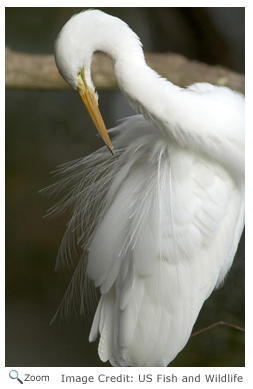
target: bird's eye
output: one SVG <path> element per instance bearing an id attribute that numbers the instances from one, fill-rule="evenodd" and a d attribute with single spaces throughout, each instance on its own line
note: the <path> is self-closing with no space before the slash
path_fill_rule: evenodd
<path id="1" fill-rule="evenodd" d="M 83 82 L 85 82 L 84 71 L 84 69 L 83 68 L 79 68 L 77 73 L 77 77 L 82 79 Z"/>

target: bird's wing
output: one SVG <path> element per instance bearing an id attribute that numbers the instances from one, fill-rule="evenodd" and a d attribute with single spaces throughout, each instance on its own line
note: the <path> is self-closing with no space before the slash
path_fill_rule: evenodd
<path id="1" fill-rule="evenodd" d="M 102 294 L 92 326 L 90 340 L 94 340 L 100 333 L 99 353 L 102 360 L 109 360 L 115 366 L 166 366 L 185 345 L 203 303 L 215 287 L 224 277 L 231 266 L 241 233 L 243 224 L 242 190 L 224 168 L 200 155 L 192 155 L 183 149 L 157 138 L 157 134 L 152 138 L 149 126 L 144 137 L 139 133 L 135 145 L 128 148 L 128 155 L 122 154 L 124 161 L 112 181 L 107 196 L 107 209 L 96 229 L 89 251 L 87 274 L 100 289 Z"/>

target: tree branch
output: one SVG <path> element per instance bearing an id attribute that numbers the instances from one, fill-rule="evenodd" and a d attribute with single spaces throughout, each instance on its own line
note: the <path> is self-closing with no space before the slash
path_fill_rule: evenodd
<path id="1" fill-rule="evenodd" d="M 227 86 L 234 90 L 245 93 L 245 80 L 244 76 L 219 66 L 212 66 L 194 61 L 191 61 L 180 55 L 176 54 L 151 54 L 147 53 L 146 58 L 147 64 L 161 75 L 177 85 L 184 87 L 196 82 L 208 82 L 215 85 Z M 27 54 L 13 51 L 6 47 L 6 89 L 23 90 L 56 90 L 70 88 L 60 76 L 56 67 L 53 55 Z M 108 56 L 100 53 L 94 54 L 92 65 L 92 76 L 95 86 L 99 89 L 112 89 L 117 88 L 117 83 L 114 76 L 112 63 Z"/>
<path id="2" fill-rule="evenodd" d="M 233 324 L 224 322 L 225 321 L 218 321 L 220 322 L 216 322 L 207 327 L 204 328 L 191 334 L 191 337 L 193 337 L 209 330 L 217 326 L 222 325 L 230 327 L 236 329 L 240 331 L 245 332 L 245 329 Z"/>

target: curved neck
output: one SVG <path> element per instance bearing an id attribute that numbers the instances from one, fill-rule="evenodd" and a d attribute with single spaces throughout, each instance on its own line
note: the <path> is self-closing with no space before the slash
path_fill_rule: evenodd
<path id="1" fill-rule="evenodd" d="M 244 100 L 242 96 L 226 88 L 216 87 L 209 84 L 196 84 L 186 89 L 178 87 L 167 80 L 159 76 L 155 71 L 148 67 L 143 56 L 138 57 L 130 56 L 123 59 L 119 58 L 114 63 L 114 70 L 121 92 L 136 112 L 143 115 L 145 119 L 153 123 L 157 131 L 171 144 L 175 143 L 179 146 L 193 151 L 201 155 L 206 155 L 209 159 L 217 161 L 230 171 L 236 176 L 240 177 L 244 160 Z"/>
<path id="2" fill-rule="evenodd" d="M 193 85 L 189 88 L 185 89 L 179 87 L 161 77 L 146 64 L 143 51 L 138 36 L 123 22 L 116 18 L 106 17 L 103 22 L 96 26 L 96 44 L 92 47 L 102 51 L 110 56 L 113 62 L 115 75 L 120 89 L 126 99 L 137 113 L 142 114 L 146 120 L 153 122 L 155 128 L 169 144 L 176 144 L 180 147 L 185 148 L 222 164 L 226 164 L 226 168 L 239 175 L 243 164 L 244 102 L 243 97 L 226 88 L 216 87 L 205 83 Z"/>
<path id="3" fill-rule="evenodd" d="M 66 78 L 72 80 L 68 75 L 76 76 L 76 70 L 84 64 L 84 68 L 90 78 L 90 65 L 93 51 L 101 51 L 109 55 L 113 62 L 115 75 L 120 89 L 127 100 L 137 113 L 141 113 L 148 121 L 153 122 L 155 128 L 166 140 L 167 144 L 175 144 L 199 154 L 208 156 L 208 158 L 224 163 L 224 155 L 230 155 L 225 160 L 235 171 L 242 161 L 244 106 L 244 99 L 227 88 L 216 87 L 205 83 L 193 85 L 189 88 L 183 89 L 162 78 L 153 70 L 147 66 L 139 38 L 125 23 L 100 11 L 89 11 L 72 18 L 64 29 L 58 47 L 59 64 L 68 69 Z M 75 40 L 69 38 L 74 27 L 78 34 Z M 73 63 L 72 58 L 76 58 L 76 63 Z M 85 40 L 85 47 L 83 52 L 83 44 Z M 69 52 L 71 47 L 73 52 Z"/>

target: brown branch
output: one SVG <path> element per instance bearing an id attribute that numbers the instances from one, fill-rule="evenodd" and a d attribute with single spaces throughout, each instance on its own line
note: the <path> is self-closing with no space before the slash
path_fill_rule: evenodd
<path id="1" fill-rule="evenodd" d="M 242 328 L 236 325 L 229 323 L 227 323 L 223 321 L 219 321 L 219 322 L 214 323 L 211 325 L 202 329 L 191 334 L 191 337 L 193 337 L 209 330 L 219 325 L 223 325 L 236 329 L 240 331 L 245 332 L 245 329 Z"/>
<path id="2" fill-rule="evenodd" d="M 196 82 L 208 82 L 212 84 L 227 86 L 234 90 L 244 93 L 245 89 L 245 80 L 244 76 L 219 66 L 212 66 L 189 60 L 180 55 L 170 54 L 146 54 L 146 59 L 149 66 L 155 70 L 161 75 L 177 85 L 184 87 Z M 69 87 L 63 80 L 59 74 L 55 64 L 53 55 L 27 54 L 13 51 L 6 47 L 6 89 L 30 90 L 67 89 Z M 98 53 L 93 56 L 92 71 L 92 76 L 95 86 L 99 89 L 110 89 L 118 87 L 113 71 L 113 67 L 110 58 L 103 54 Z"/>

